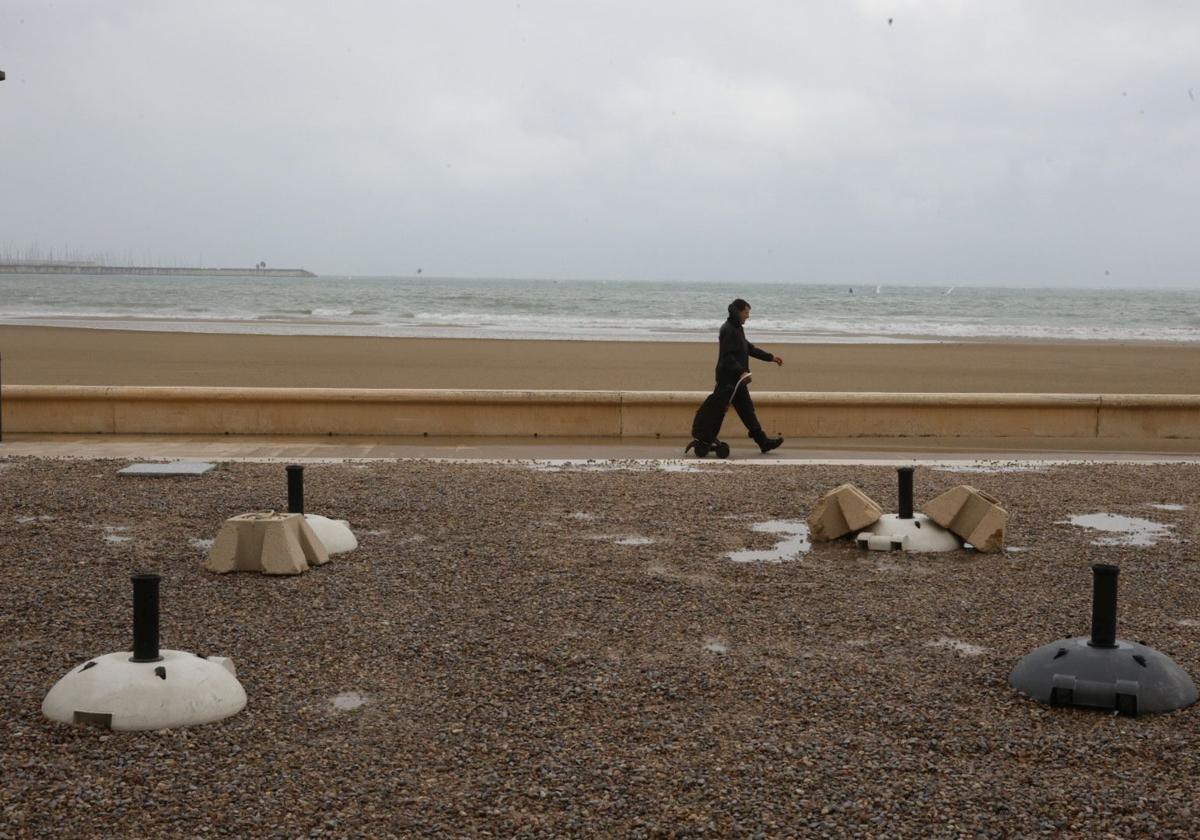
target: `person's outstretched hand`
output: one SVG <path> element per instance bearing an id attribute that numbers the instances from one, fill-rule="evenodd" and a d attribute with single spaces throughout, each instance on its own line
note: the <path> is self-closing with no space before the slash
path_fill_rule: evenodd
<path id="1" fill-rule="evenodd" d="M 777 355 L 773 357 L 773 361 L 779 366 L 783 366 L 783 359 Z"/>

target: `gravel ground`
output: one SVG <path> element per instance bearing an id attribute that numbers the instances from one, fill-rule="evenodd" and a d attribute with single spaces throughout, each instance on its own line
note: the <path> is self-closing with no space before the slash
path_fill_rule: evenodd
<path id="1" fill-rule="evenodd" d="M 1038 706 L 1009 690 L 1006 676 L 1021 655 L 1059 637 L 1087 634 L 1092 561 L 1122 565 L 1120 637 L 1145 640 L 1200 678 L 1200 466 L 1083 465 L 989 473 L 917 470 L 917 502 L 964 482 L 998 495 L 1013 517 L 1005 555 L 860 553 L 851 543 L 822 544 L 781 563 L 733 563 L 729 551 L 772 548 L 789 534 L 752 529 L 767 520 L 802 520 L 822 492 L 850 480 L 890 510 L 895 506 L 895 471 L 880 467 L 709 467 L 698 470 L 532 468 L 527 464 L 368 463 L 311 466 L 306 470 L 308 510 L 351 520 L 362 547 L 302 576 L 214 575 L 203 570 L 206 543 L 229 515 L 287 504 L 282 465 L 226 464 L 199 478 L 136 479 L 115 475 L 125 461 L 0 461 L 0 651 L 4 668 L 0 714 L 0 837 L 151 836 L 1023 836 L 1027 835 L 1196 837 L 1200 832 L 1200 709 L 1138 719 Z M 92 656 L 130 648 L 130 572 L 163 574 L 162 646 L 233 657 L 250 700 L 245 711 L 223 722 L 174 732 L 118 733 L 53 724 L 40 715 L 40 701 L 60 676 Z M 1071 515 L 1103 512 L 1142 517 L 1174 527 L 1153 546 L 1095 545 L 1098 533 L 1061 522 Z"/>

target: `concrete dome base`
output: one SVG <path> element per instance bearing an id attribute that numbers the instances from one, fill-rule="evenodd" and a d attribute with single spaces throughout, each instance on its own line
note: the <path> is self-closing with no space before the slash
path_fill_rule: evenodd
<path id="1" fill-rule="evenodd" d="M 919 553 L 938 552 L 956 550 L 962 547 L 960 539 L 951 532 L 931 520 L 927 515 L 917 513 L 910 519 L 902 519 L 896 514 L 885 514 L 857 535 L 856 542 L 860 547 L 875 550 L 902 550 Z"/>
<path id="2" fill-rule="evenodd" d="M 160 650 L 160 660 L 149 662 L 130 662 L 132 652 L 116 652 L 92 659 L 68 673 L 53 686 L 43 701 L 42 711 L 49 719 L 70 724 L 87 724 L 120 731 L 133 731 L 184 727 L 217 721 L 242 711 L 247 701 L 245 691 L 236 677 L 232 661 L 222 657 L 204 658 L 192 653 L 173 650 Z"/>
<path id="3" fill-rule="evenodd" d="M 328 554 L 333 555 L 349 552 L 358 547 L 357 539 L 352 532 L 347 520 L 336 520 L 314 514 L 304 514 L 305 520 L 325 547 Z"/>

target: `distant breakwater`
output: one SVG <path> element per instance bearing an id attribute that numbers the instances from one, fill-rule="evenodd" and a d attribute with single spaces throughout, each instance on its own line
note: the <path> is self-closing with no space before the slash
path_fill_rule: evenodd
<path id="1" fill-rule="evenodd" d="M 292 277 L 309 278 L 318 276 L 304 269 L 236 268 L 164 267 L 142 266 L 118 266 L 72 263 L 59 263 L 37 262 L 33 263 L 0 263 L 0 274 L 118 275 L 163 276 L 221 276 L 244 277 Z"/>

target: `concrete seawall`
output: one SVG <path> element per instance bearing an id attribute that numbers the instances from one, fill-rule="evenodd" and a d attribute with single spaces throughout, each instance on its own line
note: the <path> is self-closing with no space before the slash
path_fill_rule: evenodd
<path id="1" fill-rule="evenodd" d="M 131 434 L 346 435 L 648 438 L 685 437 L 704 392 L 407 390 L 15 385 L 3 387 L 0 397 L 4 431 L 14 433 Z M 767 431 L 800 438 L 1018 437 L 1023 438 L 1200 439 L 1200 395 L 929 394 L 764 392 L 754 396 Z"/>

